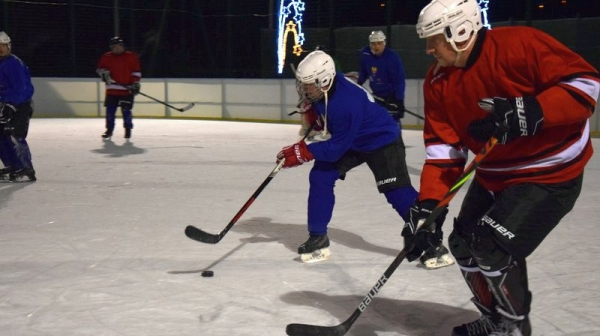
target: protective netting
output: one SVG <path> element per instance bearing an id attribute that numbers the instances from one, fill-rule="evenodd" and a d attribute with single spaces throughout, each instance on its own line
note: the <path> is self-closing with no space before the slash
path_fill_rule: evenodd
<path id="1" fill-rule="evenodd" d="M 13 40 L 13 52 L 28 64 L 34 77 L 94 77 L 96 64 L 102 53 L 108 51 L 108 39 L 119 34 L 125 41 L 126 47 L 140 54 L 144 77 L 226 77 L 267 78 L 278 77 L 277 43 L 278 11 L 280 4 L 298 0 L 111 0 L 28 1 L 14 0 L 0 0 L 0 30 L 6 31 Z M 417 37 L 414 27 L 419 11 L 430 0 L 304 0 L 303 23 L 305 41 L 299 56 L 293 55 L 293 42 L 286 44 L 286 62 L 283 76 L 291 76 L 289 62 L 297 64 L 306 53 L 319 46 L 333 55 L 342 71 L 356 70 L 359 50 L 366 45 L 370 30 L 381 29 L 388 37 L 388 44 L 402 56 L 409 78 L 422 78 L 431 59 L 424 55 L 424 42 Z M 546 31 L 580 54 L 594 66 L 600 68 L 600 1 L 575 1 L 571 0 L 521 1 L 489 0 L 489 16 L 493 27 L 508 25 L 530 25 Z"/>

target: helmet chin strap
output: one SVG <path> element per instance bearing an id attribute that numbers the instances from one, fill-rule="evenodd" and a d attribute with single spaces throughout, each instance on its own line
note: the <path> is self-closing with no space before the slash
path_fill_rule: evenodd
<path id="1" fill-rule="evenodd" d="M 456 46 L 456 44 L 454 40 L 450 40 L 449 42 L 454 50 L 458 53 L 457 54 L 455 61 L 453 65 L 457 67 L 459 63 L 463 52 L 469 48 L 476 39 L 477 35 L 476 31 L 470 38 L 469 42 L 467 44 L 464 48 L 460 49 Z"/>

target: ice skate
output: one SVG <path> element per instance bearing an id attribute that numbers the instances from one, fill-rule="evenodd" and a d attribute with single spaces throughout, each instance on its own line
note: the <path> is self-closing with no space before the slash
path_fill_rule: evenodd
<path id="1" fill-rule="evenodd" d="M 427 269 L 435 269 L 447 266 L 454 264 L 454 259 L 450 255 L 448 249 L 442 245 L 437 246 L 439 247 L 433 247 L 425 251 L 425 252 L 419 259 L 422 265 Z"/>
<path id="2" fill-rule="evenodd" d="M 100 136 L 104 139 L 102 140 L 111 140 L 112 134 L 113 136 L 113 131 L 108 129 Z"/>
<path id="3" fill-rule="evenodd" d="M 125 133 L 124 138 L 126 139 L 130 139 L 131 137 L 131 129 L 129 128 L 125 128 Z"/>
<path id="4" fill-rule="evenodd" d="M 487 336 L 496 328 L 498 323 L 500 319 L 497 312 L 485 307 L 474 298 L 472 298 L 472 301 L 482 314 L 479 319 L 459 326 L 454 327 L 452 332 L 452 336 Z"/>
<path id="5" fill-rule="evenodd" d="M 35 176 L 35 172 L 33 168 L 22 168 L 10 173 L 9 178 L 10 182 L 32 182 L 37 180 Z"/>
<path id="6" fill-rule="evenodd" d="M 9 181 L 10 177 L 10 173 L 14 171 L 13 169 L 9 167 L 5 167 L 5 168 L 0 169 L 0 181 Z"/>
<path id="7" fill-rule="evenodd" d="M 330 244 L 327 235 L 321 236 L 314 235 L 310 235 L 307 241 L 298 248 L 298 252 L 300 256 L 301 261 L 305 263 L 311 263 L 326 260 L 330 257 L 331 253 L 328 247 Z"/>
<path id="8" fill-rule="evenodd" d="M 479 319 L 453 328 L 452 336 L 487 336 L 497 327 L 492 321 L 490 316 L 485 315 L 481 315 Z"/>
<path id="9" fill-rule="evenodd" d="M 528 317 L 523 315 L 519 316 L 514 316 L 506 312 L 500 308 L 496 309 L 501 316 L 501 320 L 498 324 L 496 328 L 488 336 L 530 336 L 532 335 L 530 322 Z"/>

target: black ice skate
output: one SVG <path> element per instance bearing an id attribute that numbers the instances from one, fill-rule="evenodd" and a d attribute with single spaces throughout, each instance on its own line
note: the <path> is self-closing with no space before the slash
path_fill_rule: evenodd
<path id="1" fill-rule="evenodd" d="M 101 135 L 104 140 L 111 140 L 112 134 L 113 136 L 113 131 L 108 129 Z"/>
<path id="2" fill-rule="evenodd" d="M 452 336 L 489 336 L 497 327 L 498 323 L 500 320 L 499 314 L 495 310 L 493 311 L 485 307 L 474 298 L 473 297 L 472 301 L 482 314 L 479 319 L 453 328 Z"/>
<path id="3" fill-rule="evenodd" d="M 531 325 L 528 316 L 523 315 L 519 316 L 515 316 L 510 314 L 506 312 L 500 308 L 496 308 L 501 317 L 501 320 L 494 330 L 488 336 L 532 336 Z"/>
<path id="4" fill-rule="evenodd" d="M 131 137 L 131 129 L 129 128 L 125 128 L 125 133 L 124 138 L 126 139 L 130 139 Z"/>
<path id="5" fill-rule="evenodd" d="M 308 263 L 316 262 L 328 259 L 330 257 L 331 253 L 328 247 L 330 246 L 329 240 L 327 235 L 320 236 L 316 235 L 310 235 L 307 241 L 298 248 L 298 252 L 300 255 L 301 262 Z"/>
<path id="6" fill-rule="evenodd" d="M 10 167 L 7 167 L 0 169 L 0 181 L 9 181 L 10 177 L 10 173 L 14 171 L 15 170 Z"/>
<path id="7" fill-rule="evenodd" d="M 454 260 L 450 255 L 448 249 L 442 245 L 436 247 L 432 247 L 424 252 L 424 254 L 420 257 L 420 261 L 423 266 L 428 269 L 435 269 L 447 266 L 454 264 Z"/>
<path id="8" fill-rule="evenodd" d="M 10 182 L 32 182 L 37 180 L 35 176 L 35 172 L 33 168 L 22 168 L 10 173 L 9 178 Z"/>

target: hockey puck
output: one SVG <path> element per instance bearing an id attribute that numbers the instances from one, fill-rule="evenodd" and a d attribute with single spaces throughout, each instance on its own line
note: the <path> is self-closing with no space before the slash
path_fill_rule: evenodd
<path id="1" fill-rule="evenodd" d="M 207 270 L 208 271 L 203 271 L 201 274 L 202 277 L 213 277 L 214 273 L 213 271 Z"/>

